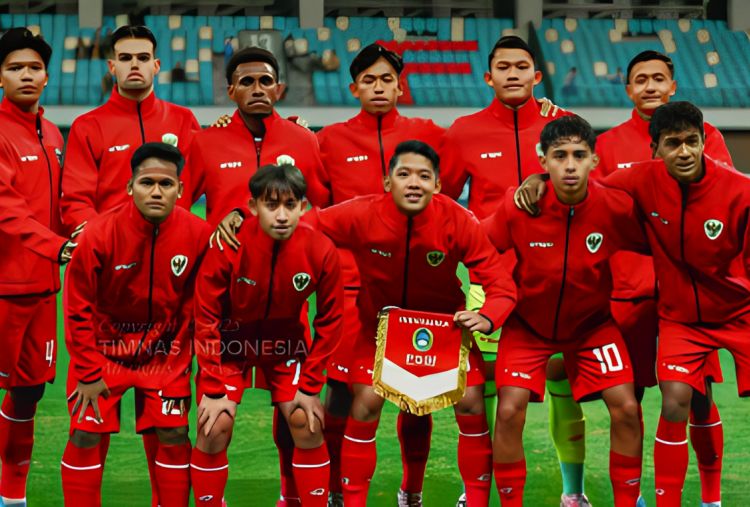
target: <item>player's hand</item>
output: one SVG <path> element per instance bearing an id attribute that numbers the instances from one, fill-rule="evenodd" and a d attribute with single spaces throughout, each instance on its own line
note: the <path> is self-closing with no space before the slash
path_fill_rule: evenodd
<path id="1" fill-rule="evenodd" d="M 466 329 L 472 332 L 479 332 L 483 334 L 489 334 L 492 326 L 489 320 L 477 313 L 472 311 L 465 310 L 457 312 L 454 316 L 453 321 L 457 324 L 459 328 Z"/>
<path id="2" fill-rule="evenodd" d="M 179 414 L 181 418 L 188 410 L 189 402 L 191 397 L 184 397 L 178 398 L 166 397 L 162 396 L 162 400 L 166 403 L 165 411 L 166 415 L 172 415 L 172 412 L 177 404 L 179 408 Z"/>
<path id="3" fill-rule="evenodd" d="M 214 399 L 204 395 L 201 400 L 198 409 L 198 416 L 197 423 L 199 433 L 202 429 L 206 437 L 208 436 L 219 416 L 225 411 L 233 420 L 236 414 L 237 404 L 230 400 L 225 394 L 222 398 Z"/>
<path id="4" fill-rule="evenodd" d="M 216 120 L 214 124 L 212 124 L 212 127 L 227 127 L 231 122 L 231 117 L 227 115 L 225 115 Z"/>
<path id="5" fill-rule="evenodd" d="M 78 422 L 82 422 L 86 410 L 90 404 L 94 411 L 96 420 L 101 424 L 104 420 L 101 418 L 98 403 L 99 396 L 103 396 L 106 400 L 110 395 L 110 391 L 102 378 L 92 384 L 86 384 L 79 381 L 74 391 L 68 399 L 69 402 L 77 399 L 72 411 L 73 416 L 80 410 Z"/>
<path id="6" fill-rule="evenodd" d="M 520 209 L 525 211 L 533 216 L 537 216 L 542 213 L 537 203 L 546 192 L 546 187 L 545 182 L 549 180 L 549 174 L 535 174 L 528 177 L 516 191 L 514 195 L 514 203 Z"/>
<path id="7" fill-rule="evenodd" d="M 72 259 L 72 255 L 74 250 L 78 245 L 77 243 L 74 243 L 71 241 L 66 242 L 62 251 L 60 254 L 60 264 L 64 264 L 68 262 Z"/>
<path id="8" fill-rule="evenodd" d="M 309 126 L 307 121 L 304 119 L 300 117 L 296 116 L 291 116 L 287 118 L 287 119 L 294 122 L 298 125 L 303 127 L 309 130 Z"/>
<path id="9" fill-rule="evenodd" d="M 295 410 L 302 409 L 306 415 L 309 427 L 311 433 L 315 433 L 314 419 L 317 418 L 321 424 L 321 428 L 324 429 L 324 422 L 325 418 L 323 406 L 318 395 L 305 395 L 302 391 L 298 390 L 292 403 L 290 414 L 294 413 Z"/>
<path id="10" fill-rule="evenodd" d="M 228 245 L 236 251 L 238 250 L 241 244 L 236 237 L 236 232 L 240 227 L 243 221 L 242 217 L 237 211 L 233 211 L 223 219 L 210 238 L 209 245 L 212 249 L 214 240 L 221 251 L 225 250 L 221 241 L 223 239 Z"/>

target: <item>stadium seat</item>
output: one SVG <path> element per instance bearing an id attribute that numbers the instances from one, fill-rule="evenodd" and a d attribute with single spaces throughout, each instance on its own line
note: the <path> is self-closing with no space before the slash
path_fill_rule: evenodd
<path id="1" fill-rule="evenodd" d="M 85 105 L 90 103 L 88 95 L 89 89 L 89 72 L 90 60 L 76 60 L 75 77 L 75 81 L 73 101 L 74 105 Z"/>

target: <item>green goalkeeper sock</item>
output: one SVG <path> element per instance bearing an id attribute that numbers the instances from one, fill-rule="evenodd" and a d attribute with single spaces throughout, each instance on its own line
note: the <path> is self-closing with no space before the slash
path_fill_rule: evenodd
<path id="1" fill-rule="evenodd" d="M 585 429 L 585 418 L 580 404 L 573 399 L 571 387 L 568 380 L 552 381 L 547 380 L 547 388 L 550 394 L 550 433 L 558 455 L 562 472 L 564 495 L 584 493 Z"/>

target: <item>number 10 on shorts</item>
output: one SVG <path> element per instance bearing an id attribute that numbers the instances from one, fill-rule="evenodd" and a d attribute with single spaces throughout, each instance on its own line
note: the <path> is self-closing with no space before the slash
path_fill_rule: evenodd
<path id="1" fill-rule="evenodd" d="M 611 372 L 619 371 L 623 369 L 623 364 L 618 350 L 616 344 L 612 343 L 602 347 L 593 349 L 593 353 L 599 362 L 603 374 Z"/>

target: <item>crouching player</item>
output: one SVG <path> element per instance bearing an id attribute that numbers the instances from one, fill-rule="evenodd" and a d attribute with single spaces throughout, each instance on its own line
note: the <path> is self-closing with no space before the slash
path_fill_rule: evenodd
<path id="1" fill-rule="evenodd" d="M 518 305 L 506 323 L 498 347 L 496 378 L 498 393 L 498 410 L 494 438 L 494 464 L 496 483 L 503 507 L 522 506 L 526 473 L 522 435 L 528 402 L 543 400 L 547 362 L 553 354 L 562 352 L 575 400 L 580 401 L 600 392 L 611 414 L 610 474 L 614 493 L 614 506 L 635 507 L 639 497 L 642 459 L 642 442 L 637 401 L 634 392 L 632 368 L 623 339 L 610 313 L 611 277 L 609 257 L 621 249 L 649 253 L 633 199 L 623 192 L 588 184 L 589 172 L 597 165 L 598 157 L 593 152 L 595 136 L 589 124 L 579 117 L 564 117 L 548 123 L 542 130 L 540 163 L 550 175 L 548 196 L 539 203 L 544 212 L 537 219 L 515 207 L 511 188 L 495 214 L 482 224 L 500 253 L 513 249 L 518 259 L 513 275 L 518 288 Z M 551 311 L 540 313 L 542 307 Z"/>
<path id="2" fill-rule="evenodd" d="M 131 163 L 133 176 L 126 188 L 133 200 L 99 216 L 88 224 L 69 268 L 64 289 L 68 347 L 71 357 L 67 391 L 71 415 L 70 437 L 62 459 L 62 479 L 65 505 L 101 506 L 102 473 L 109 442 L 109 434 L 120 431 L 120 399 L 128 389 L 135 388 L 137 433 L 155 431 L 159 441 L 156 457 L 156 480 L 162 506 L 186 507 L 190 499 L 189 469 L 191 446 L 188 436 L 193 301 L 196 275 L 208 245 L 211 229 L 204 221 L 175 205 L 182 192 L 179 176 L 185 160 L 177 148 L 161 143 L 148 143 L 135 150 Z"/>
<path id="3" fill-rule="evenodd" d="M 451 199 L 440 195 L 439 158 L 434 149 L 422 141 L 404 141 L 397 146 L 384 179 L 385 194 L 359 197 L 318 212 L 312 220 L 337 246 L 351 251 L 359 269 L 362 283 L 358 302 L 362 327 L 355 347 L 349 378 L 355 396 L 347 424 L 342 451 L 342 481 L 345 506 L 350 507 L 366 507 L 369 484 L 376 467 L 375 437 L 384 400 L 376 394 L 372 386 L 378 316 L 381 309 L 392 305 L 405 309 L 450 314 L 459 327 L 489 335 L 502 324 L 515 303 L 515 288 L 500 259 L 473 215 Z M 469 505 L 479 507 L 488 505 L 491 486 L 491 444 L 484 403 L 484 367 L 481 354 L 476 346 L 472 348 L 465 397 L 454 407 L 459 428 L 458 461 Z M 477 276 L 487 294 L 487 299 L 480 313 L 464 310 L 465 296 L 455 272 L 461 261 Z"/>
<path id="4" fill-rule="evenodd" d="M 323 373 L 328 359 L 340 341 L 343 317 L 343 291 L 338 253 L 331 241 L 308 225 L 297 223 L 307 206 L 305 180 L 299 169 L 289 164 L 265 166 L 253 175 L 249 184 L 252 197 L 248 207 L 254 218 L 246 220 L 236 237 L 240 245 L 239 250 L 210 250 L 198 277 L 196 292 L 196 350 L 200 369 L 197 379 L 198 401 L 198 435 L 191 462 L 191 474 L 196 502 L 205 507 L 221 505 L 228 474 L 227 448 L 231 438 L 237 406 L 250 383 L 253 365 L 262 370 L 271 392 L 271 397 L 288 423 L 294 442 L 293 473 L 303 507 L 325 507 L 328 497 L 330 462 L 323 436 L 324 411 L 319 396 L 325 380 Z M 307 351 L 304 326 L 299 319 L 306 300 L 314 291 L 317 299 L 317 314 L 314 321 L 316 335 L 311 349 Z"/>

